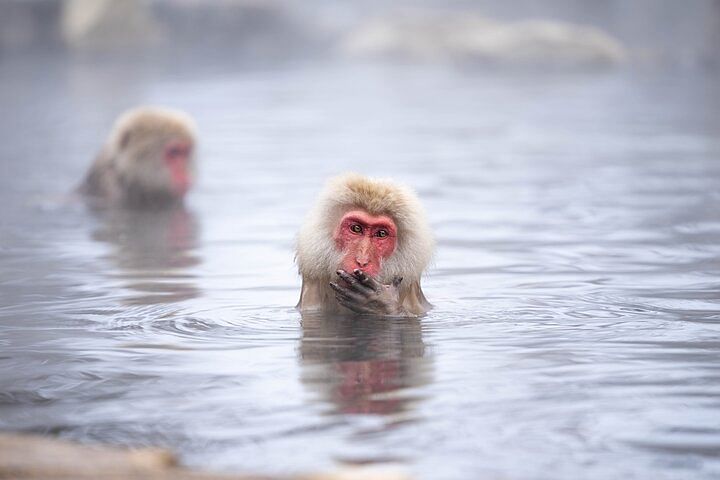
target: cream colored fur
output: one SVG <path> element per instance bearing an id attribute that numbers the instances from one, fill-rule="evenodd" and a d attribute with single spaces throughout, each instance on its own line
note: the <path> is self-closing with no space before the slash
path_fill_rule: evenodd
<path id="1" fill-rule="evenodd" d="M 397 242 L 395 251 L 382 265 L 379 281 L 387 285 L 396 277 L 403 277 L 400 293 L 401 302 L 408 311 L 416 315 L 427 311 L 430 307 L 422 292 L 420 284 L 422 273 L 430 262 L 434 248 L 434 240 L 422 207 L 415 193 L 408 187 L 383 179 L 374 179 L 357 174 L 349 173 L 330 179 L 306 219 L 299 233 L 297 243 L 296 260 L 303 284 L 299 306 L 302 311 L 315 309 L 333 311 L 342 311 L 327 283 L 336 278 L 335 272 L 339 267 L 342 254 L 335 245 L 334 235 L 341 218 L 348 211 L 359 208 L 373 215 L 386 215 L 393 219 L 397 228 Z"/>
<path id="2" fill-rule="evenodd" d="M 146 197 L 149 201 L 155 197 L 172 196 L 172 184 L 169 171 L 162 166 L 162 155 L 165 145 L 172 140 L 190 141 L 194 146 L 196 142 L 195 124 L 189 116 L 179 111 L 156 107 L 141 107 L 127 111 L 121 115 L 115 123 L 106 142 L 88 174 L 82 189 L 86 193 L 113 201 L 133 201 L 138 199 L 142 203 L 143 198 L 127 198 L 131 197 Z M 195 163 L 191 157 L 191 174 Z"/>

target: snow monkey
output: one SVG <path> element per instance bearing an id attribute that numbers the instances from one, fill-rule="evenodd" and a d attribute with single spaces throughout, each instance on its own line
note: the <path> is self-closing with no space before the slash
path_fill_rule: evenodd
<path id="1" fill-rule="evenodd" d="M 102 205 L 114 204 L 135 207 L 149 207 L 180 203 L 191 186 L 193 177 L 195 138 L 195 126 L 191 118 L 182 112 L 154 107 L 140 107 L 126 112 L 118 118 L 109 136 L 78 190 L 94 203 Z"/>
<path id="2" fill-rule="evenodd" d="M 431 259 L 434 247 L 434 240 L 418 198 L 411 189 L 387 180 L 370 178 L 355 174 L 345 174 L 329 180 L 298 234 L 296 257 L 299 273 L 302 277 L 302 288 L 298 307 L 302 312 L 315 311 L 413 317 L 424 313 L 431 308 L 421 289 L 421 275 Z"/>

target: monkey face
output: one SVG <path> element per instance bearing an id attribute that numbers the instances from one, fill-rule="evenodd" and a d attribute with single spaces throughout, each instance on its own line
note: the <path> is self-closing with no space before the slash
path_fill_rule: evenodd
<path id="1" fill-rule="evenodd" d="M 185 195 L 191 186 L 191 176 L 192 144 L 190 141 L 177 139 L 169 142 L 165 145 L 163 153 L 163 160 L 165 166 L 169 172 L 171 188 L 173 192 L 176 196 L 181 197 Z"/>
<path id="2" fill-rule="evenodd" d="M 340 268 L 347 272 L 351 272 L 358 268 L 371 277 L 376 277 L 381 273 L 383 262 L 392 255 L 395 249 L 397 240 L 397 228 L 394 221 L 390 217 L 383 215 L 372 215 L 363 210 L 351 210 L 342 217 L 334 236 L 336 247 L 342 254 L 342 258 Z"/>
<path id="3" fill-rule="evenodd" d="M 126 194 L 135 198 L 147 200 L 182 199 L 191 186 L 192 180 L 193 154 L 193 141 L 184 137 L 173 137 L 171 138 L 149 138 L 145 140 L 131 138 L 117 158 L 116 168 L 121 181 L 124 185 Z"/>

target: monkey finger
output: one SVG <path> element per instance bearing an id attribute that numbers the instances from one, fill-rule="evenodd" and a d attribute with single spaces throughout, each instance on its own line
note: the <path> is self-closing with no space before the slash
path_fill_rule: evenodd
<path id="1" fill-rule="evenodd" d="M 361 284 L 355 276 L 349 274 L 343 270 L 337 270 L 337 275 L 348 284 L 349 288 L 357 292 L 366 296 L 373 293 L 373 289 Z"/>
<path id="2" fill-rule="evenodd" d="M 336 294 L 336 298 L 339 303 L 346 308 L 356 313 L 361 314 L 371 314 L 372 312 L 363 306 L 356 303 L 341 296 L 337 295 Z"/>
<path id="3" fill-rule="evenodd" d="M 336 294 L 336 298 L 340 296 L 352 301 L 361 302 L 365 299 L 360 295 L 345 288 L 336 283 L 330 282 L 330 287 L 334 290 Z"/>
<path id="4" fill-rule="evenodd" d="M 379 292 L 382 288 L 382 284 L 373 278 L 365 274 L 362 270 L 356 269 L 353 273 L 354 277 L 358 279 L 361 284 L 375 292 Z"/>

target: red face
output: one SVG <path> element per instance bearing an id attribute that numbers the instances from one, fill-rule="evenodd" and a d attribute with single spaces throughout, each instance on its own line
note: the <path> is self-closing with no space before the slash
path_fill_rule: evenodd
<path id="1" fill-rule="evenodd" d="M 397 239 L 397 228 L 392 219 L 384 215 L 378 216 L 371 215 L 363 210 L 352 210 L 343 216 L 335 233 L 334 239 L 339 250 L 343 252 L 341 268 L 347 272 L 359 269 L 371 277 L 377 276 L 381 270 L 382 264 L 394 251 Z"/>
<path id="2" fill-rule="evenodd" d="M 182 196 L 187 192 L 191 185 L 190 168 L 190 162 L 192 151 L 192 143 L 187 141 L 179 140 L 170 141 L 165 147 L 164 154 L 164 161 L 168 169 L 169 169 L 173 192 L 178 196 Z"/>

